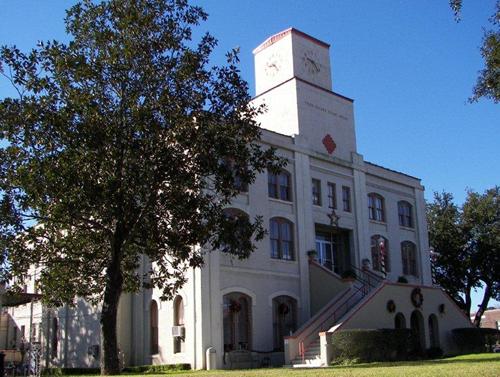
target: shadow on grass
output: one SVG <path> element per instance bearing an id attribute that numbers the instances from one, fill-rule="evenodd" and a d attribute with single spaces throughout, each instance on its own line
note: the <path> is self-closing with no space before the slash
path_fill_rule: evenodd
<path id="1" fill-rule="evenodd" d="M 348 365 L 344 365 L 340 364 L 336 365 L 332 365 L 331 368 L 374 368 L 389 367 L 412 366 L 421 366 L 428 365 L 441 364 L 471 363 L 492 362 L 500 362 L 500 356 L 484 356 L 481 354 L 482 357 L 478 357 L 478 355 L 469 355 L 458 357 L 446 358 L 440 359 L 407 361 L 389 362 L 382 362 L 364 363 Z"/>

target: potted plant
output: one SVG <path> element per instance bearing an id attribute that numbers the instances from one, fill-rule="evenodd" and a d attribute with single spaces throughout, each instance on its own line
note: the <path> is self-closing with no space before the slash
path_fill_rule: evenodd
<path id="1" fill-rule="evenodd" d="M 317 255 L 317 253 L 315 249 L 312 249 L 307 251 L 307 254 L 309 258 L 309 260 L 315 260 Z"/>
<path id="2" fill-rule="evenodd" d="M 353 270 L 349 269 L 342 272 L 341 275 L 342 280 L 350 282 L 355 281 L 357 276 L 355 271 Z"/>
<path id="3" fill-rule="evenodd" d="M 408 282 L 407 278 L 403 276 L 399 276 L 397 280 L 398 283 L 401 283 L 408 284 Z"/>

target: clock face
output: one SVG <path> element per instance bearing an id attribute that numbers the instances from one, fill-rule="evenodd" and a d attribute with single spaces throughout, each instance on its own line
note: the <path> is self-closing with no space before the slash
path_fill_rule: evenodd
<path id="1" fill-rule="evenodd" d="M 283 63 L 281 55 L 277 54 L 278 53 L 273 53 L 268 59 L 265 64 L 265 72 L 267 76 L 274 76 L 279 72 L 282 67 Z"/>
<path id="2" fill-rule="evenodd" d="M 308 74 L 314 75 L 320 73 L 321 69 L 321 65 L 319 62 L 318 54 L 311 50 L 308 50 L 304 52 L 302 59 L 303 65 L 305 69 L 305 72 L 310 73 Z"/>

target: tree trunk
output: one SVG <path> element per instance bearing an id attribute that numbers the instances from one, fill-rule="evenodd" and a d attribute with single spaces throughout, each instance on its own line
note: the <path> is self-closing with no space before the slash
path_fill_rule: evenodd
<path id="1" fill-rule="evenodd" d="M 490 284 L 486 284 L 482 301 L 475 316 L 473 324 L 477 327 L 480 327 L 481 320 L 485 310 L 487 309 L 487 306 L 491 297 L 491 289 Z"/>
<path id="2" fill-rule="evenodd" d="M 471 287 L 468 285 L 467 285 L 464 292 L 465 296 L 465 308 L 464 308 L 466 316 L 470 319 L 471 303 L 472 303 L 471 298 Z"/>
<path id="3" fill-rule="evenodd" d="M 121 268 L 122 244 L 121 240 L 116 243 L 116 236 L 112 251 L 112 257 L 106 272 L 106 283 L 104 295 L 103 304 L 100 322 L 101 326 L 102 342 L 101 369 L 101 375 L 115 375 L 120 373 L 120 369 L 118 353 L 117 330 L 117 315 L 119 300 L 122 292 L 123 282 L 123 276 Z"/>

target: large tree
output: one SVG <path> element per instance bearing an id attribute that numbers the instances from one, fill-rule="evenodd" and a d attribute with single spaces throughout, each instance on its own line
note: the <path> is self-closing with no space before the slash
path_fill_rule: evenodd
<path id="1" fill-rule="evenodd" d="M 438 284 L 442 286 L 465 312 L 469 317 L 471 310 L 471 295 L 474 289 L 483 287 L 483 297 L 475 316 L 474 323 L 476 327 L 480 325 L 482 315 L 486 309 L 491 298 L 500 299 L 500 187 L 495 187 L 482 194 L 470 191 L 462 208 L 457 207 L 453 202 L 453 196 L 448 193 L 439 194 L 435 193 L 433 202 L 427 204 L 427 214 L 429 226 L 430 242 L 438 256 L 433 264 L 433 271 Z"/>
<path id="2" fill-rule="evenodd" d="M 473 91 L 473 95 L 469 98 L 471 102 L 477 101 L 483 97 L 492 100 L 497 104 L 500 100 L 500 0 L 496 0 L 494 12 L 489 20 L 491 27 L 484 30 L 482 45 L 480 49 L 481 54 L 484 60 L 484 68 L 479 71 L 478 77 Z M 450 5 L 454 12 L 456 21 L 459 21 L 462 8 L 462 0 L 450 0 Z"/>
<path id="3" fill-rule="evenodd" d="M 16 278 L 20 285 L 32 265 L 43 266 L 37 283 L 45 302 L 54 305 L 71 302 L 77 296 L 102 303 L 101 324 L 103 343 L 101 370 L 103 374 L 119 373 L 116 326 L 117 311 L 120 295 L 146 287 L 161 287 L 165 298 L 169 298 L 185 282 L 185 269 L 203 265 L 205 244 L 245 259 L 254 248 L 252 240 L 263 237 L 262 220 L 226 216 L 224 210 L 241 186 L 254 181 L 256 173 L 266 168 L 277 169 L 282 163 L 271 149 L 259 144 L 260 130 L 253 118 L 263 109 L 250 107 L 247 85 L 239 75 L 237 52 L 228 52 L 226 66 L 209 66 L 209 57 L 217 42 L 210 34 L 203 35 L 196 44 L 192 39 L 192 27 L 208 17 L 201 8 L 189 5 L 186 0 L 111 0 L 100 3 L 84 0 L 68 10 L 65 24 L 71 40 L 68 44 L 52 41 L 41 43 L 27 54 L 14 47 L 1 47 L 0 73 L 13 83 L 20 96 L 0 100 L 0 245 L 4 278 Z M 152 270 L 145 277 L 137 273 L 141 255 L 147 255 Z"/>

